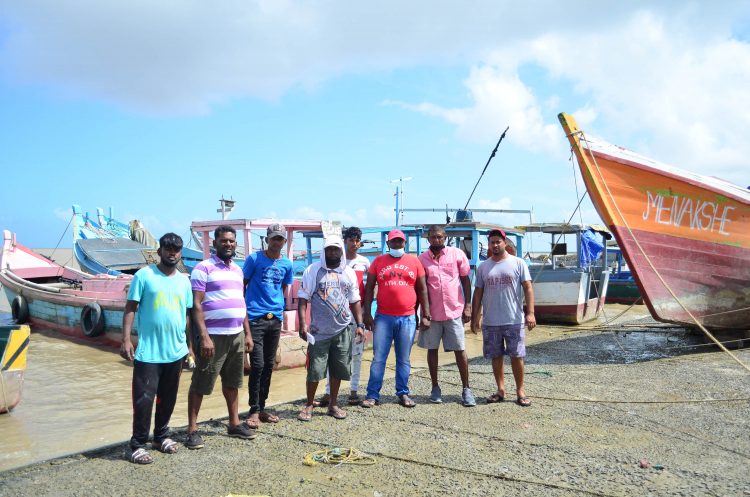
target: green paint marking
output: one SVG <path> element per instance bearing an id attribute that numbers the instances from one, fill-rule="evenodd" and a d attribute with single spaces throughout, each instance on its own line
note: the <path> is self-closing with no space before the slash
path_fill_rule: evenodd
<path id="1" fill-rule="evenodd" d="M 719 241 L 715 243 L 741 248 L 743 247 L 742 242 L 728 241 Z"/>

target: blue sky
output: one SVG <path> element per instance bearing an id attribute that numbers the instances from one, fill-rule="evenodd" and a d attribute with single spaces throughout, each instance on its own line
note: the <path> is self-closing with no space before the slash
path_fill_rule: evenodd
<path id="1" fill-rule="evenodd" d="M 750 7 L 742 3 L 632 2 L 606 6 L 595 2 L 536 2 L 533 7 L 503 1 L 462 3 L 440 2 L 383 2 L 375 6 L 349 2 L 221 1 L 88 2 L 0 1 L 0 166 L 4 187 L 0 199 L 0 227 L 17 232 L 19 241 L 31 247 L 53 247 L 66 229 L 73 202 L 90 211 L 111 206 L 120 220 L 140 219 L 157 235 L 170 230 L 186 235 L 191 220 L 215 218 L 221 195 L 238 201 L 232 217 L 327 218 L 364 226 L 393 223 L 395 177 L 412 176 L 405 186 L 405 207 L 463 206 L 503 128 L 511 128 L 471 202 L 474 208 L 534 209 L 536 222 L 568 220 L 576 204 L 576 181 L 566 141 L 555 116 L 562 111 L 573 113 L 587 132 L 685 169 L 749 186 L 750 124 Z M 527 221 L 522 215 L 476 215 L 482 219 L 512 225 Z M 440 221 L 443 215 L 406 214 L 405 222 Z M 598 216 L 587 201 L 577 219 L 598 223 Z M 70 246 L 70 230 L 60 245 Z"/>

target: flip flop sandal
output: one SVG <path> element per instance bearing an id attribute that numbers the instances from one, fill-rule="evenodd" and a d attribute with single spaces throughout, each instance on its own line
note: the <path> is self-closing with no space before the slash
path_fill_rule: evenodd
<path id="1" fill-rule="evenodd" d="M 329 405 L 330 401 L 330 397 L 327 393 L 326 395 L 324 395 L 319 399 L 313 401 L 313 407 L 326 407 Z"/>
<path id="2" fill-rule="evenodd" d="M 152 448 L 158 450 L 163 453 L 168 454 L 173 454 L 177 452 L 178 446 L 177 442 L 169 438 L 165 438 L 160 442 L 154 441 L 152 444 Z"/>
<path id="3" fill-rule="evenodd" d="M 311 421 L 312 415 L 312 409 L 310 408 L 305 408 L 298 414 L 297 419 L 300 421 L 307 422 Z"/>
<path id="4" fill-rule="evenodd" d="M 145 465 L 153 463 L 153 458 L 149 454 L 144 448 L 139 448 L 132 452 L 129 459 L 132 463 L 141 465 Z"/>
<path id="5" fill-rule="evenodd" d="M 356 395 L 350 395 L 348 399 L 348 405 L 353 406 L 359 405 L 361 400 L 359 396 L 355 394 Z"/>
<path id="6" fill-rule="evenodd" d="M 342 420 L 346 418 L 347 417 L 347 413 L 343 410 L 337 407 L 331 409 L 329 409 L 327 413 L 328 415 L 333 417 L 336 419 Z"/>
<path id="7" fill-rule="evenodd" d="M 491 395 L 486 399 L 486 403 L 490 404 L 491 403 L 496 403 L 503 402 L 505 397 L 496 392 Z"/>
<path id="8" fill-rule="evenodd" d="M 361 407 L 366 408 L 372 408 L 372 407 L 380 405 L 380 404 L 379 400 L 373 399 L 364 399 L 360 404 Z"/>
<path id="9" fill-rule="evenodd" d="M 523 407 L 527 407 L 531 406 L 531 402 L 529 398 L 525 396 L 521 397 L 517 397 L 516 404 Z"/>
<path id="10" fill-rule="evenodd" d="M 416 406 L 416 404 L 407 396 L 409 395 L 401 395 L 399 398 L 399 404 L 404 407 L 408 408 L 412 408 Z"/>

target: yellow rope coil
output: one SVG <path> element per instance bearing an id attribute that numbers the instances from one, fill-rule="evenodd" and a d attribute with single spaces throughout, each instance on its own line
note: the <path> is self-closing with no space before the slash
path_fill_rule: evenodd
<path id="1" fill-rule="evenodd" d="M 314 466 L 320 463 L 338 465 L 343 464 L 371 465 L 376 463 L 376 459 L 372 456 L 363 453 L 357 449 L 353 448 L 344 448 L 334 447 L 336 448 L 323 449 L 306 453 L 303 459 L 303 463 L 308 466 Z"/>

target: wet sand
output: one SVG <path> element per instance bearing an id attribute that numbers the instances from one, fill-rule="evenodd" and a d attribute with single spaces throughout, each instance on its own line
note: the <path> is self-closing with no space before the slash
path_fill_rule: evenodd
<path id="1" fill-rule="evenodd" d="M 715 349 L 696 345 L 701 341 L 677 329 L 622 324 L 618 333 L 543 327 L 529 334 L 526 389 L 534 404 L 529 409 L 516 406 L 512 392 L 504 403 L 465 408 L 460 405 L 460 381 L 451 354 L 440 354 L 444 405 L 427 403 L 430 386 L 422 349 L 413 349 L 414 368 L 410 383 L 418 405 L 413 409 L 400 408 L 393 394 L 393 380 L 385 382 L 383 404 L 373 409 L 349 408 L 347 420 L 335 421 L 318 408 L 311 423 L 299 423 L 295 418 L 304 386 L 303 371 L 276 372 L 272 391 L 288 395 L 274 409 L 283 418 L 278 425 L 263 425 L 256 440 L 244 441 L 226 437 L 226 422 L 220 409 L 214 420 L 201 425 L 207 447 L 194 452 L 182 447 L 175 456 L 152 452 L 156 463 L 142 468 L 124 460 L 129 429 L 118 422 L 112 427 L 122 442 L 110 447 L 39 463 L 0 474 L 2 495 L 163 495 L 222 496 L 230 493 L 254 495 L 623 495 L 750 495 L 750 436 L 750 383 L 748 374 Z M 302 462 L 305 453 L 332 446 L 353 447 L 377 457 L 373 466 L 304 466 Z M 471 359 L 471 384 L 478 397 L 488 396 L 494 389 L 490 364 L 482 358 Z M 103 417 L 105 426 L 114 416 L 129 419 L 129 407 L 116 401 Z M 468 349 L 476 353 L 481 342 L 470 336 Z M 513 376 L 506 370 L 507 390 L 513 392 Z M 744 362 L 750 361 L 749 349 L 736 353 Z M 610 317 L 625 306 L 607 306 Z M 54 423 L 66 416 L 65 410 L 46 422 Z M 74 445 L 75 437 L 61 433 L 57 435 Z M 175 438 L 183 442 L 185 433 L 178 428 Z"/>

